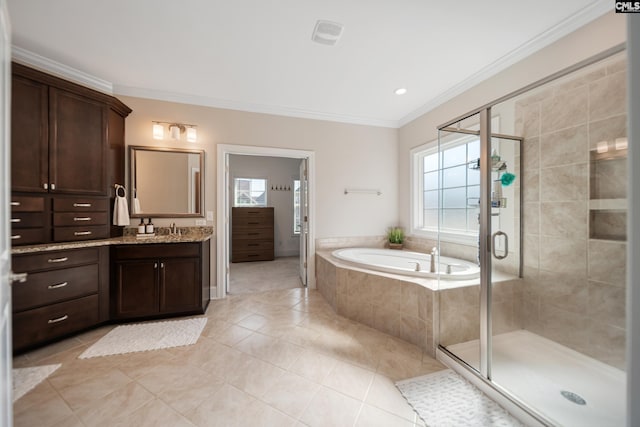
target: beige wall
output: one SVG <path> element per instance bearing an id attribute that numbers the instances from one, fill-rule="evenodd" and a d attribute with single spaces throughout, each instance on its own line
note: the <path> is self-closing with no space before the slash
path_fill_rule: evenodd
<path id="1" fill-rule="evenodd" d="M 399 129 L 399 189 L 400 221 L 405 226 L 409 226 L 410 202 L 410 182 L 409 153 L 410 149 L 438 138 L 437 127 L 466 113 L 543 78 L 623 42 L 626 40 L 626 22 L 624 16 L 611 12 L 525 59 L 420 117 Z"/>
<path id="2" fill-rule="evenodd" d="M 216 201 L 216 144 L 225 144 L 272 147 L 314 151 L 316 163 L 316 234 L 318 238 L 340 236 L 361 236 L 382 234 L 387 227 L 396 223 L 398 218 L 397 193 L 397 130 L 393 129 L 236 111 L 138 98 L 122 96 L 118 97 L 133 110 L 126 123 L 126 141 L 128 145 L 184 147 L 206 150 L 205 181 L 205 211 L 215 211 Z M 166 139 L 162 141 L 153 140 L 151 132 L 152 120 L 161 121 L 190 123 L 198 126 L 198 142 L 194 144 Z M 381 196 L 343 194 L 345 187 L 381 189 Z M 175 221 L 180 226 L 194 225 L 194 219 L 159 219 L 157 225 L 161 226 Z"/>

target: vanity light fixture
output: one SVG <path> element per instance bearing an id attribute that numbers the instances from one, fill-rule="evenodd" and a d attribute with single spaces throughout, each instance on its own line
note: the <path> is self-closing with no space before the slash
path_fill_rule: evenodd
<path id="1" fill-rule="evenodd" d="M 157 122 L 154 122 L 153 127 L 153 139 L 160 140 L 164 139 L 164 128 L 162 124 Z"/>
<path id="2" fill-rule="evenodd" d="M 393 92 L 397 95 L 403 95 L 407 93 L 407 89 L 403 87 L 397 89 Z"/>
<path id="3" fill-rule="evenodd" d="M 169 134 L 172 139 L 177 140 L 181 140 L 181 134 L 186 132 L 187 141 L 193 143 L 197 142 L 197 136 L 196 125 L 180 123 L 171 122 L 167 122 L 153 121 L 153 138 L 160 140 L 164 139 L 164 125 L 168 125 Z"/>

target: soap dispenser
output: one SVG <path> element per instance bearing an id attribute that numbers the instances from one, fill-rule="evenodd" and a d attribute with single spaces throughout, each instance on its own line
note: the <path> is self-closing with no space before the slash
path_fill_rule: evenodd
<path id="1" fill-rule="evenodd" d="M 138 234 L 145 234 L 146 232 L 146 228 L 144 222 L 144 218 L 142 218 L 140 219 L 140 223 L 138 226 Z"/>
<path id="2" fill-rule="evenodd" d="M 150 217 L 148 220 L 148 222 L 146 225 L 146 233 L 148 234 L 152 234 L 154 231 L 154 226 Z"/>

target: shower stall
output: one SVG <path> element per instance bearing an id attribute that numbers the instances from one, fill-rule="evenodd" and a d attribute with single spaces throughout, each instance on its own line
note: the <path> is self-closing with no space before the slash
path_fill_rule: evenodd
<path id="1" fill-rule="evenodd" d="M 481 272 L 480 284 L 439 290 L 438 329 L 438 357 L 449 365 L 541 424 L 568 426 L 624 426 L 626 394 L 625 353 L 626 199 L 627 165 L 626 54 L 620 47 L 548 78 L 471 113 L 440 126 L 437 155 L 424 158 L 425 184 L 428 172 L 437 178 L 437 212 L 439 252 L 476 250 Z"/>

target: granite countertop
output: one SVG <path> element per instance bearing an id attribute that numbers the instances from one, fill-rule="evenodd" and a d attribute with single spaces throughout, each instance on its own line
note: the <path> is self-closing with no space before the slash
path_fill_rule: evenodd
<path id="1" fill-rule="evenodd" d="M 212 238 L 213 234 L 213 227 L 179 227 L 180 235 L 169 234 L 169 228 L 157 228 L 155 236 L 151 237 L 137 238 L 135 228 L 128 228 L 124 230 L 125 236 L 106 239 L 78 241 L 74 242 L 62 242 L 34 245 L 29 245 L 13 247 L 11 251 L 12 255 L 62 250 L 115 245 L 150 244 L 172 243 L 199 242 L 206 241 Z"/>

